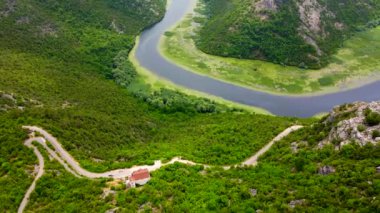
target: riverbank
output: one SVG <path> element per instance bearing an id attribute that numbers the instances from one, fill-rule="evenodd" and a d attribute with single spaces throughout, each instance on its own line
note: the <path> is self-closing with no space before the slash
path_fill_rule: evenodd
<path id="1" fill-rule="evenodd" d="M 380 56 L 378 49 L 380 48 L 380 27 L 364 32 L 357 33 L 354 37 L 346 41 L 344 45 L 333 58 L 331 64 L 324 68 L 319 70 L 302 69 L 295 67 L 284 66 L 262 61 L 254 60 L 247 60 L 221 57 L 208 55 L 197 49 L 194 42 L 199 24 L 194 22 L 194 17 L 196 17 L 197 21 L 201 20 L 200 15 L 193 12 L 188 15 L 162 37 L 160 41 L 159 52 L 168 60 L 187 70 L 250 89 L 278 95 L 299 96 L 313 96 L 339 92 L 363 86 L 374 82 L 380 80 L 380 62 L 377 60 Z M 202 5 L 198 3 L 197 11 L 202 10 Z"/>
<path id="2" fill-rule="evenodd" d="M 131 51 L 129 55 L 129 60 L 135 67 L 138 74 L 135 84 L 139 84 L 148 85 L 153 91 L 157 91 L 163 88 L 178 91 L 187 95 L 203 98 L 206 98 L 216 102 L 217 103 L 225 105 L 232 108 L 236 108 L 246 110 L 246 111 L 256 113 L 268 115 L 274 115 L 268 111 L 262 108 L 246 105 L 231 101 L 226 100 L 220 97 L 194 90 L 181 86 L 170 81 L 162 77 L 161 77 L 140 65 L 139 61 L 137 60 L 136 55 L 137 48 L 139 44 L 140 37 L 137 36 L 134 48 Z"/>
<path id="3" fill-rule="evenodd" d="M 136 52 L 140 42 L 140 36 L 136 37 L 135 45 L 129 55 L 129 59 L 132 63 L 136 69 L 138 76 L 136 82 L 138 84 L 146 84 L 150 86 L 153 91 L 157 91 L 163 88 L 179 91 L 187 95 L 189 95 L 202 98 L 206 98 L 216 102 L 217 103 L 225 105 L 232 108 L 236 108 L 246 110 L 246 111 L 256 113 L 268 115 L 274 115 L 268 111 L 262 108 L 256 107 L 235 102 L 226 100 L 220 97 L 219 97 L 198 91 L 194 90 L 175 84 L 168 80 L 157 75 L 156 74 L 140 65 L 140 64 L 136 57 Z M 193 11 L 196 6 L 197 1 L 192 1 L 189 5 L 187 9 L 188 13 L 189 12 Z M 166 9 L 168 10 L 172 4 L 172 0 L 168 0 Z M 174 27 L 183 20 L 179 20 L 171 26 Z"/>
<path id="4" fill-rule="evenodd" d="M 131 61 L 133 61 L 139 72 L 145 74 L 145 78 L 149 77 L 148 81 L 155 83 L 160 80 L 159 86 L 166 87 L 169 85 L 181 91 L 185 88 L 192 93 L 197 90 L 196 94 L 204 96 L 206 94 L 236 103 L 258 107 L 280 116 L 303 117 L 310 117 L 330 110 L 335 106 L 350 102 L 361 101 L 371 101 L 380 99 L 380 94 L 372 91 L 377 91 L 380 87 L 380 80 L 354 89 L 347 89 L 354 84 L 350 83 L 346 88 L 341 87 L 338 91 L 322 95 L 317 93 L 289 94 L 281 94 L 273 92 L 268 92 L 263 89 L 254 89 L 244 86 L 242 86 L 204 74 L 185 69 L 183 65 L 172 62 L 164 57 L 158 48 L 163 36 L 169 37 L 173 37 L 173 33 L 167 32 L 174 26 L 178 25 L 178 21 L 186 19 L 195 1 L 178 0 L 172 2 L 163 20 L 151 28 L 146 30 L 141 34 L 139 42 L 130 56 Z M 273 79 L 283 85 L 287 84 L 293 91 L 310 89 L 310 85 L 304 85 L 305 82 L 309 82 L 315 72 L 295 71 L 291 70 L 285 74 L 282 69 L 274 70 L 279 73 L 274 73 L 269 70 L 262 74 L 270 76 L 260 76 L 260 71 L 256 69 L 257 74 L 251 76 L 271 85 Z M 328 85 L 334 81 L 333 77 L 344 77 L 348 78 L 347 70 L 343 69 L 346 74 L 329 72 L 327 76 L 318 76 L 318 84 Z M 212 72 L 205 64 L 216 62 L 211 59 L 203 58 L 196 54 L 194 55 L 195 61 L 191 62 L 191 66 L 198 66 L 200 62 L 206 70 Z M 169 50 L 181 49 L 181 51 L 187 51 L 186 45 L 192 42 L 184 42 L 184 46 L 176 46 Z M 240 79 L 244 79 L 245 75 L 238 70 L 233 74 Z M 262 65 L 263 61 L 251 61 L 245 60 L 246 63 L 258 63 Z M 370 65 L 378 64 L 377 60 L 372 60 Z M 377 79 L 378 76 L 372 75 L 370 81 Z M 320 88 L 314 81 L 313 89 Z M 230 60 L 238 60 L 225 58 L 221 63 Z M 373 48 L 373 54 L 380 54 Z M 186 34 L 186 38 L 190 38 L 191 34 Z M 350 63 L 356 63 L 355 60 L 349 60 Z M 267 63 L 271 66 L 280 66 L 272 64 Z M 277 85 L 273 88 L 282 88 Z M 359 82 L 364 82 L 364 79 Z"/>

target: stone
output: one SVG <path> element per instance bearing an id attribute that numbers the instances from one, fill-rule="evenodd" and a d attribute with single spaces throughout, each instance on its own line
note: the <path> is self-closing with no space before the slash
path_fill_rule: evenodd
<path id="1" fill-rule="evenodd" d="M 6 94 L 2 94 L 2 98 L 7 99 L 8 99 L 15 102 L 16 101 L 13 96 L 14 95 Z"/>
<path id="2" fill-rule="evenodd" d="M 291 142 L 291 148 L 293 153 L 297 153 L 298 151 L 298 143 L 297 142 L 293 142 L 292 144 Z"/>
<path id="3" fill-rule="evenodd" d="M 257 194 L 257 189 L 250 189 L 250 193 L 252 196 L 256 196 Z"/>
<path id="4" fill-rule="evenodd" d="M 294 200 L 289 203 L 289 207 L 291 208 L 295 208 L 296 206 L 304 204 L 305 200 L 303 199 L 301 200 Z"/>
<path id="5" fill-rule="evenodd" d="M 380 167 L 379 165 L 376 169 L 377 173 L 380 173 Z"/>
<path id="6" fill-rule="evenodd" d="M 113 208 L 115 209 L 110 209 L 105 212 L 106 213 L 116 213 L 118 209 L 119 208 Z"/>
<path id="7" fill-rule="evenodd" d="M 322 146 L 337 141 L 341 142 L 338 144 L 334 144 L 338 151 L 344 146 L 352 142 L 356 142 L 359 146 L 363 146 L 368 143 L 377 144 L 380 140 L 372 138 L 371 132 L 377 129 L 380 129 L 380 125 L 376 126 L 368 127 L 365 121 L 365 112 L 368 108 L 373 112 L 380 113 L 380 101 L 368 103 L 364 102 L 356 102 L 352 104 L 340 106 L 335 108 L 324 122 L 326 124 L 338 123 L 331 129 L 328 137 L 325 141 L 329 142 L 320 145 Z M 363 126 L 365 127 L 363 131 Z"/>
<path id="8" fill-rule="evenodd" d="M 324 166 L 320 168 L 319 167 L 318 173 L 323 175 L 327 175 L 333 173 L 335 173 L 336 169 L 331 166 Z"/>
<path id="9" fill-rule="evenodd" d="M 102 199 L 104 199 L 110 195 L 115 195 L 116 193 L 116 191 L 109 189 L 105 189 L 104 188 L 103 193 L 101 196 Z"/>

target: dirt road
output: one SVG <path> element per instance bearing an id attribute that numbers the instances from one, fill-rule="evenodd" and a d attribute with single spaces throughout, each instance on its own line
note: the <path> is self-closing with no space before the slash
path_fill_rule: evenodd
<path id="1" fill-rule="evenodd" d="M 135 171 L 142 169 L 147 169 L 151 172 L 159 169 L 164 166 L 176 163 L 177 162 L 189 165 L 202 165 L 207 168 L 211 167 L 211 165 L 201 164 L 186 160 L 176 157 L 167 163 L 163 163 L 159 160 L 155 161 L 154 165 L 133 166 L 132 168 L 120 169 L 110 171 L 102 173 L 96 173 L 88 171 L 80 166 L 80 165 L 62 146 L 55 137 L 54 137 L 42 128 L 34 126 L 23 126 L 23 128 L 28 130 L 32 133 L 38 132 L 43 137 L 32 137 L 26 140 L 24 144 L 28 147 L 33 149 L 39 161 L 39 170 L 32 184 L 26 193 L 18 210 L 18 213 L 22 213 L 28 202 L 31 194 L 35 188 L 37 180 L 44 174 L 44 159 L 37 147 L 32 144 L 32 142 L 36 142 L 42 145 L 42 146 L 52 158 L 56 159 L 66 170 L 77 177 L 96 178 L 125 178 L 130 176 Z M 240 164 L 235 166 L 257 166 L 258 158 L 268 151 L 274 143 L 280 140 L 288 135 L 292 132 L 302 128 L 302 126 L 291 126 L 277 136 L 269 143 L 247 160 Z M 49 147 L 45 142 L 48 141 L 53 146 L 54 150 Z M 224 166 L 223 169 L 229 169 L 233 166 Z"/>

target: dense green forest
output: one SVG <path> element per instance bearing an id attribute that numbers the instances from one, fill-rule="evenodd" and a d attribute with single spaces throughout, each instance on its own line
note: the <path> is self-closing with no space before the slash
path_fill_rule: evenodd
<path id="1" fill-rule="evenodd" d="M 325 118 L 311 126 L 296 132 L 274 145 L 270 151 L 260 159 L 258 167 L 245 167 L 226 170 L 217 167 L 205 169 L 201 166 L 189 166 L 178 164 L 171 165 L 152 173 L 152 180 L 142 188 L 124 190 L 125 186 L 119 185 L 112 187 L 113 192 L 106 196 L 102 196 L 107 180 L 92 181 L 74 178 L 54 162 L 48 163 L 48 173 L 39 184 L 32 200 L 31 209 L 38 209 L 42 212 L 59 211 L 84 210 L 90 208 L 101 212 L 107 209 L 115 209 L 119 212 L 153 211 L 158 212 L 294 212 L 376 212 L 380 207 L 380 176 L 376 169 L 380 162 L 380 151 L 379 146 L 368 145 L 361 147 L 355 144 L 347 145 L 338 151 L 331 145 L 327 145 L 322 148 L 317 148 L 319 143 L 339 121 L 348 118 L 343 114 L 330 124 Z M 328 170 L 320 170 L 323 168 L 331 168 Z M 89 198 L 89 202 L 82 201 Z"/>
<path id="2" fill-rule="evenodd" d="M 319 68 L 328 64 L 329 58 L 343 43 L 351 34 L 379 24 L 380 1 L 376 0 L 355 1 L 335 0 L 319 0 L 301 1 L 297 0 L 285 1 L 257 0 L 203 0 L 206 6 L 203 12 L 205 18 L 197 19 L 203 24 L 196 42 L 198 47 L 203 51 L 210 54 L 240 58 L 267 60 L 279 64 L 298 66 L 304 68 Z"/>
<path id="3" fill-rule="evenodd" d="M 208 100 L 184 95 L 178 91 L 164 90 L 152 92 L 149 87 L 135 82 L 136 73 L 127 60 L 126 56 L 133 45 L 135 36 L 144 28 L 159 20 L 162 16 L 165 8 L 165 1 L 120 1 L 117 7 L 107 1 L 71 1 L 1 1 L 0 38 L 0 95 L 0 133 L 1 148 L 0 161 L 0 182 L 2 187 L 0 209 L 11 212 L 15 211 L 32 179 L 32 173 L 36 159 L 32 151 L 23 145 L 23 141 L 28 135 L 21 129 L 21 125 L 37 125 L 46 129 L 59 139 L 63 144 L 80 162 L 85 167 L 94 171 L 102 171 L 113 168 L 129 167 L 135 164 L 150 163 L 158 159 L 168 159 L 175 156 L 182 156 L 199 162 L 219 164 L 219 165 L 238 162 L 247 157 L 292 123 L 299 122 L 294 119 L 251 114 L 243 111 L 226 107 Z M 80 185 L 84 187 L 76 199 L 84 199 L 86 193 L 93 193 L 92 187 L 99 187 L 98 183 L 91 183 L 66 175 L 53 180 L 50 173 L 36 184 L 65 186 L 58 195 L 45 197 L 44 206 L 53 201 L 69 205 L 68 209 L 81 211 L 89 206 L 73 199 L 66 200 L 68 196 L 73 196 L 69 186 Z M 35 208 L 43 210 L 38 206 L 30 205 Z M 38 199 L 32 196 L 32 200 Z"/>
<path id="4" fill-rule="evenodd" d="M 92 171 L 101 171 L 152 162 L 158 159 L 166 160 L 178 155 L 197 162 L 219 165 L 239 163 L 256 151 L 287 127 L 296 123 L 308 125 L 316 121 L 312 119 L 305 120 L 259 115 L 236 109 L 232 109 L 209 100 L 185 95 L 177 91 L 168 90 L 152 91 L 149 86 L 136 82 L 136 73 L 126 57 L 134 43 L 135 36 L 143 29 L 160 20 L 164 13 L 165 1 L 120 0 L 116 1 L 75 0 L 63 1 L 45 0 L 19 1 L 7 0 L 0 3 L 0 212 L 15 212 L 33 179 L 34 166 L 37 160 L 32 150 L 22 144 L 28 134 L 22 130 L 21 125 L 38 125 L 51 132 L 80 163 L 84 167 Z M 57 162 L 49 160 L 45 152 L 46 172 L 38 182 L 27 208 L 27 212 L 100 212 L 117 207 L 123 212 L 133 212 L 146 209 L 173 212 L 186 210 L 194 212 L 205 211 L 229 211 L 236 212 L 257 210 L 280 211 L 288 210 L 288 203 L 294 199 L 306 199 L 304 205 L 309 211 L 328 210 L 354 210 L 371 212 L 379 208 L 379 182 L 373 168 L 379 164 L 378 147 L 350 148 L 351 155 L 346 152 L 334 152 L 331 146 L 317 152 L 314 148 L 316 138 L 321 136 L 319 125 L 299 132 L 284 140 L 262 159 L 263 163 L 255 168 L 242 168 L 226 171 L 216 168 L 205 171 L 200 167 L 191 167 L 175 164 L 154 173 L 152 181 L 146 187 L 126 191 L 121 187 L 116 188 L 117 194 L 102 198 L 102 191 L 108 180 L 97 180 L 79 179 L 66 172 Z M 321 176 L 315 173 L 318 163 L 336 165 L 337 173 L 330 176 Z M 307 140 L 311 143 L 296 154 L 291 153 L 288 143 L 296 140 Z M 257 189 L 257 196 L 253 197 L 250 193 L 253 188 Z M 351 188 L 345 189 L 344 184 Z"/>
<path id="5" fill-rule="evenodd" d="M 274 146 L 265 156 L 261 158 L 258 166 L 254 168 L 239 168 L 226 171 L 222 169 L 209 169 L 205 171 L 200 167 L 190 167 L 178 164 L 170 166 L 154 173 L 152 181 L 146 186 L 140 190 L 131 190 L 117 194 L 116 198 L 118 205 L 135 211 L 142 207 L 170 212 L 180 212 L 184 211 L 193 212 L 255 212 L 259 210 L 266 212 L 377 212 L 380 207 L 380 177 L 375 168 L 380 164 L 380 151 L 379 146 L 368 145 L 363 147 L 349 145 L 338 151 L 331 146 L 327 146 L 321 149 L 316 149 L 321 133 L 330 130 L 320 123 L 312 127 L 306 128 L 293 134 Z M 336 171 L 327 175 L 318 171 L 325 166 L 333 167 Z M 291 145 L 294 141 L 298 143 L 297 151 L 292 150 Z"/>

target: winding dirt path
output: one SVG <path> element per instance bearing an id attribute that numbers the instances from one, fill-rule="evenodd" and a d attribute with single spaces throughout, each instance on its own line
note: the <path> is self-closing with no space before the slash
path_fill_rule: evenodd
<path id="1" fill-rule="evenodd" d="M 291 133 L 304 127 L 302 126 L 296 125 L 288 128 L 278 135 L 269 143 L 260 150 L 255 154 L 251 157 L 242 163 L 242 165 L 252 166 L 256 166 L 258 162 L 259 157 L 266 153 L 274 144 L 274 143 L 279 141 Z"/>
<path id="2" fill-rule="evenodd" d="M 150 165 L 134 166 L 130 168 L 113 170 L 102 173 L 96 173 L 88 171 L 80 166 L 80 165 L 62 146 L 55 137 L 54 137 L 42 128 L 34 126 L 23 126 L 23 128 L 33 133 L 39 133 L 40 137 L 35 137 L 31 136 L 31 138 L 27 139 L 24 144 L 28 147 L 34 149 L 34 152 L 38 158 L 39 164 L 39 170 L 32 184 L 27 191 L 19 208 L 17 213 L 22 213 L 28 202 L 31 194 L 35 188 L 37 180 L 44 174 L 44 159 L 37 147 L 32 144 L 32 142 L 36 142 L 42 145 L 42 146 L 52 158 L 56 159 L 66 170 L 77 177 L 84 177 L 92 179 L 97 178 L 115 178 L 115 179 L 128 177 L 135 171 L 142 169 L 147 169 L 151 172 L 159 169 L 164 166 L 176 163 L 177 162 L 189 165 L 202 165 L 206 168 L 212 167 L 211 165 L 201 164 L 175 157 L 167 163 L 164 163 L 160 160 L 155 161 L 154 165 Z M 288 128 L 278 135 L 273 140 L 247 160 L 240 164 L 235 166 L 257 166 L 258 158 L 268 151 L 274 143 L 280 140 L 288 135 L 292 132 L 302 128 L 302 126 L 293 126 Z M 234 166 L 224 166 L 223 168 L 227 170 Z M 50 143 L 54 150 L 47 145 L 46 140 Z"/>
<path id="3" fill-rule="evenodd" d="M 36 185 L 36 183 L 41 176 L 43 175 L 44 171 L 44 160 L 42 155 L 39 151 L 37 147 L 36 147 L 31 143 L 34 141 L 40 142 L 44 142 L 46 140 L 45 139 L 41 137 L 36 137 L 38 138 L 31 138 L 26 140 L 24 144 L 25 145 L 30 148 L 34 149 L 34 153 L 35 153 L 38 159 L 39 163 L 39 167 L 38 172 L 34 180 L 29 188 L 26 193 L 18 209 L 18 213 L 22 213 L 24 210 L 29 200 L 31 194 L 34 190 Z"/>

